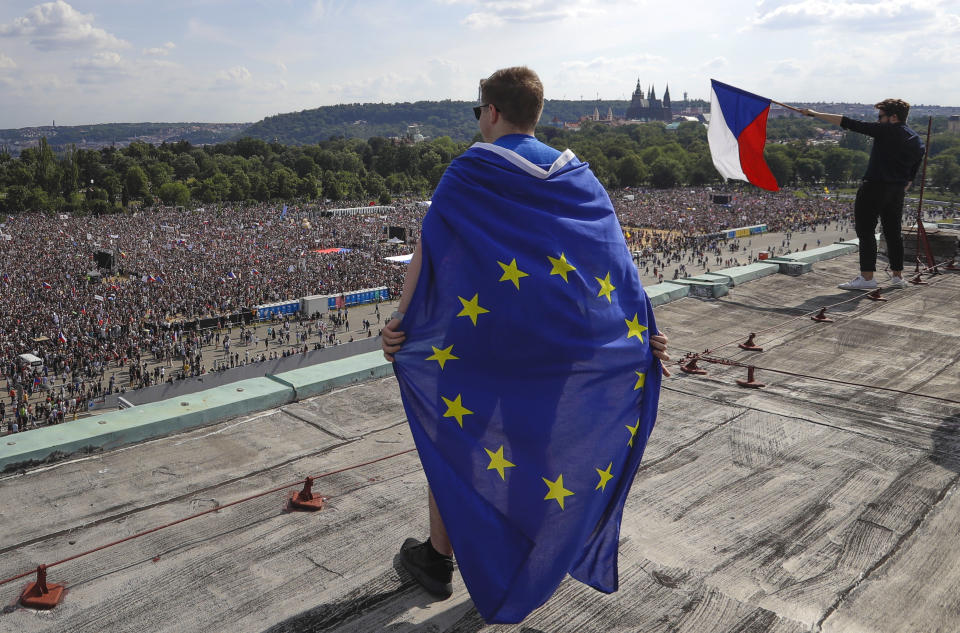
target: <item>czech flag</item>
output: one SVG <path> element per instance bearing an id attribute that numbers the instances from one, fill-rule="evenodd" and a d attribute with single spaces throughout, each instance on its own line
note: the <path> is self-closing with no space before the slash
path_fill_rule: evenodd
<path id="1" fill-rule="evenodd" d="M 43 281 L 45 282 L 42 282 L 42 287 L 45 289 L 52 289 L 52 285 L 47 282 Z"/>
<path id="2" fill-rule="evenodd" d="M 772 191 L 778 191 L 778 184 L 762 156 L 766 135 L 766 126 L 771 100 L 711 79 L 711 116 L 708 132 L 708 140 L 713 162 L 718 172 L 725 178 L 748 181 L 758 187 Z"/>
<path id="3" fill-rule="evenodd" d="M 227 273 L 227 278 L 232 279 L 236 279 L 238 276 L 233 272 L 231 271 Z"/>
<path id="4" fill-rule="evenodd" d="M 58 340 L 63 344 L 67 343 L 67 339 L 63 333 L 60 331 L 58 336 Z"/>

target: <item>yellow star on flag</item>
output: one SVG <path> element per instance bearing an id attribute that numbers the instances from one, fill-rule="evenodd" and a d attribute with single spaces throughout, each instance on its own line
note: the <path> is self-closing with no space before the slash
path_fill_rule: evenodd
<path id="1" fill-rule="evenodd" d="M 453 401 L 441 396 L 442 399 L 448 408 L 442 417 L 455 417 L 461 429 L 463 426 L 463 416 L 474 413 L 462 406 L 461 395 L 459 393 Z"/>
<path id="2" fill-rule="evenodd" d="M 649 329 L 645 326 L 638 323 L 638 315 L 636 312 L 632 320 L 624 320 L 629 329 L 627 337 L 628 339 L 633 336 L 637 336 L 642 344 L 644 342 L 643 333 Z"/>
<path id="3" fill-rule="evenodd" d="M 460 359 L 451 353 L 453 346 L 452 344 L 446 348 L 440 349 L 434 346 L 431 346 L 434 353 L 425 359 L 428 360 L 436 360 L 439 364 L 442 371 L 447 360 Z"/>
<path id="4" fill-rule="evenodd" d="M 568 282 L 567 273 L 577 269 L 567 262 L 564 253 L 561 253 L 560 258 L 558 259 L 547 256 L 552 265 L 552 269 L 549 275 L 561 275 L 565 282 Z"/>
<path id="5" fill-rule="evenodd" d="M 609 480 L 613 478 L 613 474 L 611 473 L 612 465 L 612 461 L 604 471 L 598 468 L 595 469 L 600 477 L 600 480 L 595 489 L 599 489 L 605 492 L 605 486 Z"/>
<path id="6" fill-rule="evenodd" d="M 544 499 L 545 500 L 555 499 L 563 511 L 564 507 L 564 500 L 566 496 L 570 496 L 574 494 L 573 492 L 563 487 L 563 476 L 561 473 L 556 481 L 551 481 L 546 478 L 542 478 L 548 487 L 548 492 Z"/>
<path id="7" fill-rule="evenodd" d="M 645 373 L 637 371 L 635 371 L 638 377 L 637 381 L 634 387 L 634 390 L 642 389 L 645 384 Z"/>
<path id="8" fill-rule="evenodd" d="M 477 316 L 480 314 L 487 313 L 490 311 L 478 305 L 478 294 L 475 294 L 472 299 L 468 300 L 458 296 L 458 299 L 462 302 L 463 308 L 457 315 L 458 317 L 463 316 L 468 316 L 476 327 L 477 321 Z"/>
<path id="9" fill-rule="evenodd" d="M 511 467 L 515 467 L 515 465 L 504 458 L 503 453 L 503 445 L 495 452 L 485 448 L 484 449 L 490 458 L 490 462 L 487 467 L 487 470 L 496 470 L 500 475 L 502 480 L 505 480 L 505 469 Z"/>
<path id="10" fill-rule="evenodd" d="M 611 293 L 615 288 L 610 281 L 610 274 L 609 271 L 604 279 L 597 277 L 594 278 L 600 283 L 600 290 L 597 297 L 607 296 L 608 302 L 612 303 Z"/>
<path id="11" fill-rule="evenodd" d="M 628 444 L 629 447 L 633 447 L 633 441 L 639 428 L 640 424 L 639 418 L 635 426 L 625 425 L 630 433 L 630 438 Z"/>
<path id="12" fill-rule="evenodd" d="M 512 281 L 516 288 L 519 290 L 519 279 L 530 275 L 518 269 L 515 257 L 509 265 L 499 261 L 497 262 L 504 271 L 499 280 L 500 282 L 507 281 Z"/>

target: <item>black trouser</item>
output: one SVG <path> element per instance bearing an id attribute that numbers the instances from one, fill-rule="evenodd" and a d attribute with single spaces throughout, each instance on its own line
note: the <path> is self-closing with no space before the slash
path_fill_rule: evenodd
<path id="1" fill-rule="evenodd" d="M 901 230 L 901 224 L 905 187 L 904 183 L 863 182 L 857 193 L 854 211 L 856 233 L 860 243 L 859 248 L 860 270 L 864 272 L 875 272 L 876 266 L 877 246 L 875 232 L 878 218 L 881 224 L 886 243 L 890 269 L 896 271 L 903 271 L 903 242 Z"/>

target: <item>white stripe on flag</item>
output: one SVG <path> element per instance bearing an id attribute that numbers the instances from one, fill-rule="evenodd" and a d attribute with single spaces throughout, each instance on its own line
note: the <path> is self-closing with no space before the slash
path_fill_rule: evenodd
<path id="1" fill-rule="evenodd" d="M 711 116 L 708 128 L 708 141 L 713 163 L 720 174 L 727 179 L 748 180 L 742 168 L 739 153 L 739 143 L 727 125 L 715 92 L 711 88 Z"/>

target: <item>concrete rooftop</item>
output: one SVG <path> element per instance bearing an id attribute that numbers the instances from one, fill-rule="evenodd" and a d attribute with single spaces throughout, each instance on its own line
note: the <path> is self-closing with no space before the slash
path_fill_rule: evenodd
<path id="1" fill-rule="evenodd" d="M 37 612 L 13 606 L 27 579 L 1 586 L 0 631 L 141 632 L 153 631 L 256 632 L 611 632 L 955 632 L 960 630 L 960 494 L 960 403 L 960 373 L 960 273 L 947 273 L 926 286 L 888 292 L 889 302 L 853 301 L 829 312 L 836 323 L 818 324 L 805 317 L 757 337 L 765 352 L 753 354 L 728 345 L 714 354 L 805 375 L 905 390 L 937 399 L 760 371 L 765 390 L 739 388 L 744 369 L 700 363 L 710 375 L 691 377 L 676 370 L 664 383 L 658 420 L 625 510 L 620 549 L 620 592 L 606 597 L 568 578 L 550 601 L 518 626 L 487 626 L 479 617 L 456 574 L 452 599 L 436 603 L 399 569 L 395 553 L 406 536 L 426 536 L 426 482 L 414 452 L 319 479 L 313 489 L 331 498 L 321 513 L 285 513 L 282 491 L 246 502 L 55 567 L 48 581 L 67 584 L 68 596 L 53 611 Z M 331 471 L 413 448 L 393 377 L 373 380 L 253 415 L 231 419 L 200 429 L 4 476 L 0 484 L 0 579 L 167 522 L 314 474 Z M 670 336 L 673 355 L 711 348 L 853 295 L 835 288 L 856 269 L 856 254 L 814 264 L 813 272 L 797 277 L 776 274 L 736 287 L 719 300 L 683 299 L 656 308 L 658 323 Z"/>

